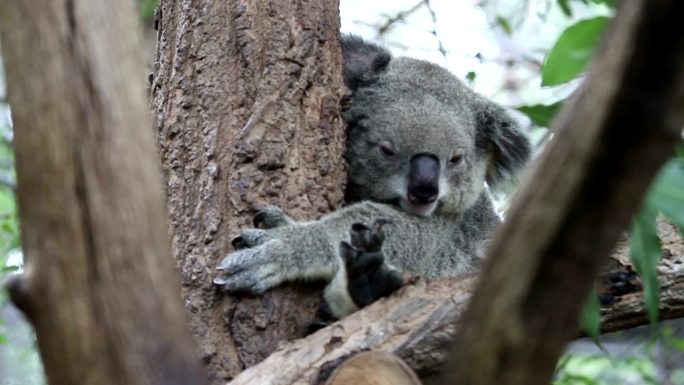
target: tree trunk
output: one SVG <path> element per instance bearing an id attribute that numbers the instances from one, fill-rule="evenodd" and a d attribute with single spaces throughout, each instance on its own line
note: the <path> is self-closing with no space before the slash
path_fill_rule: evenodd
<path id="1" fill-rule="evenodd" d="M 133 3 L 103 0 L 9 0 L 1 3 L 0 32 L 14 126 L 22 241 L 25 258 L 25 273 L 9 285 L 13 301 L 25 312 L 36 330 L 39 348 L 50 384 L 200 384 L 207 383 L 195 354 L 178 294 L 179 290 L 170 254 L 162 186 L 144 90 L 144 70 Z"/>
<path id="2" fill-rule="evenodd" d="M 231 378 L 243 369 L 260 361 L 272 352 L 280 341 L 302 336 L 320 301 L 321 291 L 299 286 L 274 290 L 255 298 L 237 298 L 218 293 L 212 283 L 216 262 L 231 250 L 231 239 L 250 224 L 255 210 L 274 203 L 296 219 L 312 219 L 339 206 L 342 202 L 343 186 L 346 179 L 343 162 L 344 129 L 338 113 L 342 87 L 338 8 L 338 1 L 312 0 L 295 2 L 255 0 L 231 1 L 199 0 L 162 0 L 158 20 L 158 42 L 152 87 L 154 111 L 167 189 L 174 254 L 181 268 L 183 293 L 200 353 L 215 384 Z"/>

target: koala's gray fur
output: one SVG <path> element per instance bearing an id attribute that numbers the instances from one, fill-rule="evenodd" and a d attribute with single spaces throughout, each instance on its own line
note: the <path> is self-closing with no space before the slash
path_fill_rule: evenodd
<path id="1" fill-rule="evenodd" d="M 513 119 L 499 106 L 472 91 L 446 70 L 432 63 L 410 58 L 394 58 L 383 48 L 348 35 L 342 39 L 346 83 L 351 92 L 351 107 L 343 114 L 348 126 L 347 159 L 349 166 L 349 180 L 346 196 L 351 204 L 316 221 L 301 223 L 291 221 L 274 207 L 260 213 L 261 221 L 278 227 L 246 230 L 238 242 L 244 248 L 229 254 L 217 265 L 222 274 L 214 281 L 227 290 L 260 293 L 285 281 L 322 279 L 329 282 L 325 292 L 326 301 L 335 316 L 341 317 L 358 309 L 347 291 L 347 275 L 339 254 L 340 243 L 349 240 L 349 229 L 356 223 L 370 223 L 379 218 L 389 219 L 383 250 L 386 263 L 393 268 L 418 273 L 431 278 L 475 271 L 479 265 L 489 238 L 499 222 L 485 188 L 485 181 L 492 187 L 521 168 L 530 156 L 530 144 Z M 437 168 L 434 178 L 434 195 L 417 200 L 416 183 L 430 183 L 429 164 Z M 428 166 L 417 165 L 417 158 L 423 159 Z"/>

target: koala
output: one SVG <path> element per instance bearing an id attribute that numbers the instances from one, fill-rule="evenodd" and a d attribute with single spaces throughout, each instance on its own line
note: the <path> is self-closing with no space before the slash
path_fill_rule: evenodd
<path id="1" fill-rule="evenodd" d="M 275 206 L 267 207 L 254 217 L 255 228 L 246 230 L 232 242 L 236 249 L 217 264 L 218 275 L 213 283 L 230 292 L 260 293 L 286 281 L 305 280 L 323 280 L 327 282 L 324 292 L 325 301 L 334 318 L 340 318 L 396 290 L 402 283 L 401 272 L 410 272 L 430 278 L 453 276 L 478 270 L 488 241 L 499 222 L 486 187 L 494 188 L 503 180 L 519 171 L 530 157 L 531 147 L 528 139 L 511 116 L 500 106 L 477 94 L 444 68 L 432 63 L 412 58 L 394 57 L 384 48 L 353 36 L 343 36 L 341 41 L 345 83 L 350 91 L 350 106 L 342 113 L 347 126 L 347 145 L 348 183 L 344 194 L 348 205 L 315 221 L 294 222 Z"/>

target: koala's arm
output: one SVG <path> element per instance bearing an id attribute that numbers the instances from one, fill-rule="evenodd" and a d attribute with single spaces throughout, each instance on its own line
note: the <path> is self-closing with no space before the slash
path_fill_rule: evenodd
<path id="1" fill-rule="evenodd" d="M 416 219 L 390 206 L 372 202 L 360 202 L 334 212 L 317 221 L 299 223 L 287 221 L 281 221 L 286 225 L 269 229 L 247 229 L 234 243 L 243 248 L 229 254 L 221 260 L 217 267 L 221 274 L 213 281 L 226 290 L 259 293 L 287 281 L 304 280 L 319 280 L 332 281 L 344 267 L 345 263 L 340 256 L 340 246 L 342 241 L 349 241 L 350 230 L 355 223 L 370 224 L 381 218 L 390 222 L 387 226 L 391 233 L 402 234 L 417 234 Z M 407 236 L 388 236 L 385 242 L 385 248 L 418 255 L 424 254 L 424 250 L 420 250 L 422 243 Z"/>

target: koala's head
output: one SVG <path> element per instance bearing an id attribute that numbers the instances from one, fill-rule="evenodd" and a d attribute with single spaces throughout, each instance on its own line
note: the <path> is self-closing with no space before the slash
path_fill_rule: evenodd
<path id="1" fill-rule="evenodd" d="M 437 211 L 446 214 L 458 214 L 472 206 L 483 191 L 485 181 L 492 187 L 522 167 L 530 156 L 530 143 L 513 119 L 498 105 L 474 92 L 448 71 L 435 64 L 411 58 L 394 58 L 383 48 L 352 36 L 344 36 L 342 40 L 345 82 L 351 93 L 351 105 L 343 114 L 348 126 L 347 155 L 349 182 L 346 195 L 349 200 L 373 200 L 397 205 L 405 211 L 416 215 L 427 216 Z"/>

